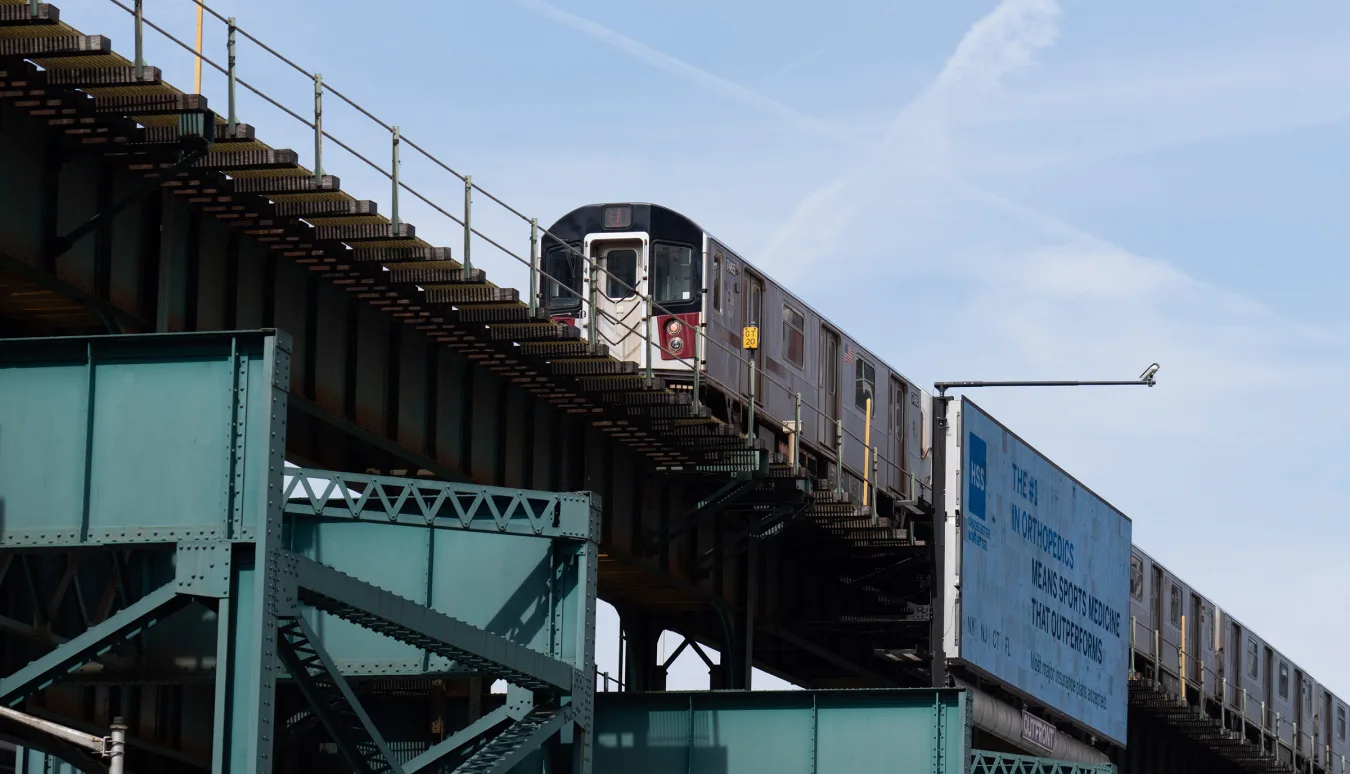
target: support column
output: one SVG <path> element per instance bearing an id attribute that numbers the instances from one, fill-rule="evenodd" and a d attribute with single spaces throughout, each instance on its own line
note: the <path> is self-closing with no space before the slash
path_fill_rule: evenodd
<path id="1" fill-rule="evenodd" d="M 637 692 L 664 691 L 666 687 L 666 672 L 659 660 L 659 640 L 662 629 L 654 625 L 648 616 L 633 610 L 620 610 L 620 623 L 625 633 L 624 673 L 622 677 L 626 691 Z"/>
<path id="2" fill-rule="evenodd" d="M 270 774 L 273 768 L 276 673 L 276 566 L 260 543 L 238 550 L 255 555 L 235 556 L 229 598 L 221 600 L 218 621 L 214 740 L 212 774 Z"/>

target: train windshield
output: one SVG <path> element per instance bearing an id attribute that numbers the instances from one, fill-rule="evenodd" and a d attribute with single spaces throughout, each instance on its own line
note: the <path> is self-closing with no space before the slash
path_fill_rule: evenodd
<path id="1" fill-rule="evenodd" d="M 678 303 L 694 300 L 697 292 L 697 267 L 694 261 L 693 250 L 688 246 L 658 243 L 653 246 L 652 259 L 653 266 L 652 283 L 652 294 L 656 303 Z"/>
<path id="2" fill-rule="evenodd" d="M 577 269 L 580 259 L 579 255 L 562 246 L 556 246 L 546 251 L 542 263 L 542 271 L 547 276 L 544 280 L 544 305 L 551 310 L 573 308 L 581 304 L 581 290 L 580 273 Z"/>

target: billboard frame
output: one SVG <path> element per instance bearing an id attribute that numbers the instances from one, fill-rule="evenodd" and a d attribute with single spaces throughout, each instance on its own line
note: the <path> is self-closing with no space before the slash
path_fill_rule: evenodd
<path id="1" fill-rule="evenodd" d="M 965 544 L 963 539 L 966 518 L 965 461 L 967 426 L 965 407 L 971 406 L 990 422 L 1038 457 L 1052 469 L 1124 520 L 1130 532 L 1128 544 L 1133 548 L 1133 519 L 967 396 L 961 395 L 957 401 L 943 402 L 946 437 L 935 440 L 942 444 L 946 463 L 941 484 L 945 496 L 942 509 L 943 527 L 943 598 L 941 614 L 947 622 L 942 638 L 942 649 L 949 665 L 985 681 L 1044 711 L 1047 715 L 1078 728 L 1096 737 L 1124 747 L 1128 733 L 1128 708 L 1121 738 L 1051 705 L 1046 699 L 1040 698 L 964 658 L 960 649 L 964 641 L 963 586 Z M 1125 689 L 1119 700 L 1128 703 L 1128 676 L 1124 676 Z M 1128 586 L 1122 614 L 1129 616 Z M 953 405 L 958 406 L 956 421 L 950 415 Z M 1126 640 L 1126 665 L 1131 658 Z M 1128 573 L 1128 559 L 1122 571 Z"/>

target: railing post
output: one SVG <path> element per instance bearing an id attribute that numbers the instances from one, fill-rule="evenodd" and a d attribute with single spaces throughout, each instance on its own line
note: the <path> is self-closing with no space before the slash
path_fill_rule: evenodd
<path id="1" fill-rule="evenodd" d="M 753 448 L 754 442 L 756 403 L 756 360 L 755 353 L 751 350 L 749 360 L 749 400 L 747 413 L 746 448 Z"/>
<path id="2" fill-rule="evenodd" d="M 879 508 L 877 504 L 876 494 L 877 490 L 877 479 L 879 468 L 879 460 L 878 447 L 874 445 L 871 451 L 872 456 L 871 479 L 870 485 L 871 489 L 872 523 L 874 525 L 879 524 Z"/>
<path id="3" fill-rule="evenodd" d="M 234 139 L 237 124 L 236 103 L 236 24 L 235 17 L 228 17 L 227 22 L 227 77 L 228 81 L 227 92 L 228 113 L 227 120 L 227 132 L 230 137 Z"/>
<path id="4" fill-rule="evenodd" d="M 702 322 L 694 327 L 692 346 L 693 360 L 693 377 L 692 414 L 697 417 L 701 413 L 700 390 L 701 368 L 700 341 L 702 333 Z"/>
<path id="5" fill-rule="evenodd" d="M 1241 705 L 1242 717 L 1242 721 L 1241 730 L 1245 737 L 1245 726 L 1247 718 L 1247 713 L 1248 693 L 1245 687 L 1242 690 L 1242 701 Z"/>
<path id="6" fill-rule="evenodd" d="M 843 455 L 844 433 L 842 423 L 842 419 L 836 419 L 836 426 L 835 450 L 836 456 L 836 494 L 842 494 L 843 490 L 844 460 Z"/>
<path id="7" fill-rule="evenodd" d="M 323 136 L 322 123 L 322 100 L 323 90 L 321 74 L 316 73 L 313 77 L 314 85 L 314 133 L 315 155 L 314 181 L 316 189 L 321 188 L 323 175 L 322 160 L 322 140 Z"/>
<path id="8" fill-rule="evenodd" d="M 792 461 L 792 469 L 794 477 L 800 475 L 800 451 L 802 427 L 801 412 L 802 401 L 801 392 L 794 393 L 794 427 L 792 449 L 793 458 Z"/>
<path id="9" fill-rule="evenodd" d="M 1130 649 L 1129 671 L 1128 673 L 1131 679 L 1137 678 L 1137 672 L 1135 669 L 1135 657 L 1137 638 L 1137 617 L 1132 615 L 1130 619 L 1129 647 Z"/>
<path id="10" fill-rule="evenodd" d="M 401 138 L 399 126 L 391 126 L 392 142 L 391 175 L 392 189 L 390 222 L 391 220 L 391 237 L 397 237 L 399 233 L 401 224 L 399 210 L 400 170 L 401 165 L 400 156 L 400 150 Z"/>
<path id="11" fill-rule="evenodd" d="M 1153 667 L 1154 676 L 1155 690 L 1161 690 L 1162 681 L 1161 680 L 1161 648 L 1160 627 L 1154 628 L 1154 669 Z"/>
<path id="12" fill-rule="evenodd" d="M 648 293 L 646 300 L 645 339 L 645 379 L 646 385 L 650 388 L 653 383 L 653 359 L 652 338 L 653 316 L 653 306 L 651 295 Z"/>
<path id="13" fill-rule="evenodd" d="M 539 294 L 539 275 L 538 223 L 537 218 L 531 218 L 530 248 L 530 262 L 529 303 L 531 319 L 535 318 L 538 312 Z"/>
<path id="14" fill-rule="evenodd" d="M 134 62 L 135 78 L 138 82 L 144 80 L 144 72 L 145 64 L 143 54 L 143 0 L 135 0 L 134 9 L 134 34 L 135 58 Z"/>
<path id="15" fill-rule="evenodd" d="M 471 217 L 473 184 L 470 175 L 465 175 L 464 180 L 465 184 L 464 197 L 464 241 L 462 263 L 466 281 L 470 279 L 472 272 L 471 249 L 471 238 L 472 234 Z M 594 319 L 592 323 L 594 328 Z"/>
<path id="16" fill-rule="evenodd" d="M 599 278 L 598 265 L 595 261 L 583 256 L 583 260 L 588 268 L 589 286 L 587 293 L 589 311 L 583 309 L 583 313 L 589 314 L 588 341 L 591 345 L 597 344 L 599 318 L 598 301 L 598 284 Z"/>

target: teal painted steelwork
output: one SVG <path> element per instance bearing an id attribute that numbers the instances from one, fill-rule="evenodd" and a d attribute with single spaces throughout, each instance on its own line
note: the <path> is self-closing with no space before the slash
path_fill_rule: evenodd
<path id="1" fill-rule="evenodd" d="M 964 774 L 969 763 L 969 707 L 967 694 L 957 689 L 894 690 L 605 694 L 596 709 L 596 771 L 653 774 L 808 774 L 863 771 L 930 772 L 937 774 Z"/>
<path id="2" fill-rule="evenodd" d="M 183 660 L 213 680 L 213 710 L 181 733 L 210 738 L 211 772 L 270 773 L 288 732 L 280 712 L 283 687 L 294 684 L 354 769 L 401 772 L 408 749 L 430 752 L 416 759 L 422 769 L 450 761 L 464 771 L 507 771 L 524 762 L 543 761 L 539 749 L 552 739 L 571 753 L 571 772 L 590 772 L 599 501 L 589 495 L 545 493 L 283 467 L 289 352 L 284 334 L 262 332 L 0 341 L 0 540 L 30 579 L 35 605 L 18 611 L 0 598 L 7 620 L 43 619 L 61 603 L 41 600 L 33 575 L 60 572 L 50 548 L 83 549 L 87 556 L 129 556 L 128 543 L 146 557 L 135 565 L 139 591 L 124 590 L 82 627 L 17 669 L 0 670 L 0 701 L 17 705 L 97 660 L 101 679 L 129 684 L 167 669 L 184 678 Z M 386 744 L 348 675 L 472 674 L 513 684 L 505 716 L 449 735 L 456 745 Z M 59 586 L 75 584 L 85 610 L 73 557 Z M 29 754 L 32 765 L 51 765 L 57 759 Z M 420 557 L 422 572 L 408 573 L 410 557 Z M 127 576 L 113 558 L 117 589 Z M 139 647 L 118 650 L 125 639 Z"/>
<path id="3" fill-rule="evenodd" d="M 972 752 L 970 774 L 1115 774 L 1116 770 L 1115 766 L 1110 764 L 1083 764 L 996 752 L 976 750 Z"/>
<path id="4" fill-rule="evenodd" d="M 70 546 L 222 539 L 253 540 L 279 525 L 280 511 L 268 515 L 267 500 L 281 480 L 270 459 L 282 455 L 285 388 L 289 381 L 289 343 L 284 334 L 243 333 L 0 340 L 0 490 L 4 499 L 4 523 L 0 546 Z"/>

